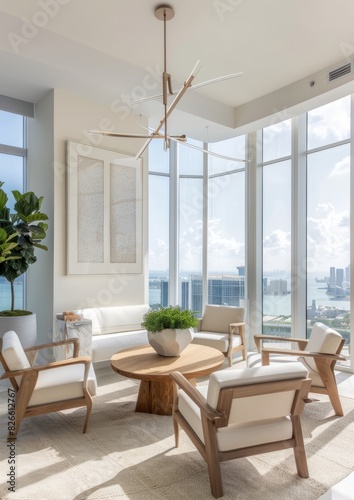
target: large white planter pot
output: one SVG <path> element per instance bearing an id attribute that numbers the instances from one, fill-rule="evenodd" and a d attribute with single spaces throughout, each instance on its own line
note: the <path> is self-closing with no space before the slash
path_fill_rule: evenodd
<path id="1" fill-rule="evenodd" d="M 193 339 L 194 332 L 192 328 L 183 330 L 175 329 L 166 329 L 159 332 L 148 332 L 148 340 L 151 346 L 157 353 L 163 356 L 179 356 L 182 351 L 190 344 Z"/>
<path id="2" fill-rule="evenodd" d="M 36 315 L 37 314 L 33 313 L 29 315 L 8 317 L 0 316 L 0 337 L 8 331 L 14 331 L 18 336 L 22 345 L 24 348 L 36 346 L 37 342 L 37 330 Z"/>

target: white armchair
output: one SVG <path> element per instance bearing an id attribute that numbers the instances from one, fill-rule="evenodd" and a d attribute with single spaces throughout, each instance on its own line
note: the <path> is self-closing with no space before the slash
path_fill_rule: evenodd
<path id="1" fill-rule="evenodd" d="M 343 416 L 343 411 L 339 395 L 334 370 L 337 361 L 344 361 L 347 359 L 340 354 L 344 344 L 345 340 L 338 332 L 319 322 L 313 325 L 309 339 L 290 338 L 267 335 L 255 335 L 254 338 L 258 353 L 248 353 L 248 366 L 252 367 L 277 363 L 277 364 L 301 361 L 309 371 L 309 376 L 312 381 L 310 392 L 324 394 L 328 395 L 336 415 Z M 280 342 L 293 343 L 297 344 L 297 349 L 281 348 L 274 347 L 274 343 L 282 343 Z M 273 341 L 273 346 L 269 345 L 269 341 Z"/>
<path id="2" fill-rule="evenodd" d="M 243 359 L 246 360 L 245 321 L 244 323 L 245 309 L 241 307 L 213 305 L 206 305 L 204 309 L 202 317 L 199 322 L 198 331 L 194 333 L 193 343 L 214 347 L 223 353 L 228 358 L 229 366 L 232 366 L 234 352 L 241 351 Z"/>
<path id="3" fill-rule="evenodd" d="M 11 440 L 16 438 L 19 429 L 23 418 L 77 407 L 86 406 L 87 410 L 83 431 L 86 431 L 92 407 L 92 398 L 97 392 L 97 383 L 90 357 L 77 357 L 79 348 L 79 339 L 72 339 L 41 345 L 26 349 L 23 348 L 16 333 L 9 330 L 0 341 L 0 359 L 5 371 L 0 379 L 9 379 L 16 393 L 15 422 L 15 427 L 9 436 Z M 49 348 L 69 344 L 74 344 L 73 358 L 44 365 L 34 366 L 36 355 L 40 349 Z"/>
<path id="4" fill-rule="evenodd" d="M 309 477 L 300 419 L 311 383 L 306 368 L 300 363 L 292 363 L 291 365 L 269 366 L 254 368 L 237 369 L 231 368 L 213 373 L 210 377 L 209 385 L 194 387 L 178 372 L 172 372 L 171 376 L 175 383 L 174 388 L 173 420 L 176 448 L 179 443 L 179 425 L 185 431 L 207 463 L 212 494 L 216 499 L 223 495 L 223 491 L 220 462 L 227 460 L 289 448 L 293 448 L 298 475 L 304 478 Z"/>

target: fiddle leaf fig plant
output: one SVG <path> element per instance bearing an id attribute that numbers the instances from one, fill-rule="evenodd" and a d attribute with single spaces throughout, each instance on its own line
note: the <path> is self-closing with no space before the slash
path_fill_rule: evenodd
<path id="1" fill-rule="evenodd" d="M 48 226 L 44 221 L 48 220 L 48 216 L 41 211 L 41 206 L 43 201 L 43 197 L 38 198 L 33 192 L 27 192 L 23 194 L 16 190 L 12 191 L 13 196 L 15 201 L 13 214 L 7 206 L 8 197 L 2 188 L 3 182 L 0 182 L 0 276 L 4 277 L 10 284 L 11 292 L 11 310 L 0 311 L 0 315 L 5 316 L 15 316 L 27 314 L 32 314 L 28 311 L 16 310 L 15 305 L 14 281 L 28 270 L 29 266 L 38 260 L 34 252 L 36 248 L 47 250 L 48 248 L 42 244 L 42 240 L 46 237 Z"/>
<path id="2" fill-rule="evenodd" d="M 195 312 L 190 310 L 182 310 L 180 306 L 171 306 L 167 307 L 162 307 L 156 310 L 150 310 L 144 315 L 142 325 L 140 326 L 153 333 L 168 329 L 179 329 L 181 330 L 196 327 L 198 324 L 198 319 L 194 316 Z"/>

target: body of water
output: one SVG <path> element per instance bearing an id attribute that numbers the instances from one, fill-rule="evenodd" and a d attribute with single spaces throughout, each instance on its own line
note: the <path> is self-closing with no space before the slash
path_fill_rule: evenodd
<path id="1" fill-rule="evenodd" d="M 349 300 L 331 300 L 333 296 L 326 293 L 327 287 L 325 283 L 316 283 L 315 277 L 311 277 L 308 281 L 307 300 L 307 305 L 311 306 L 314 299 L 316 302 L 316 306 L 335 307 L 341 308 L 350 311 L 350 304 Z M 263 306 L 264 315 L 275 316 L 282 315 L 287 316 L 291 316 L 291 293 L 283 295 L 264 295 Z M 149 288 L 149 296 L 150 304 L 155 304 L 160 303 L 161 291 L 157 288 Z M 290 278 L 284 278 L 290 283 Z M 278 279 L 276 278 L 268 277 L 268 279 Z"/>

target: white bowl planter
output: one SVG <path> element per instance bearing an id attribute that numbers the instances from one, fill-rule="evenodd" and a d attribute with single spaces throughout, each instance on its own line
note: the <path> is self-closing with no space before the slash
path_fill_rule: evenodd
<path id="1" fill-rule="evenodd" d="M 179 356 L 182 351 L 190 344 L 193 339 L 194 331 L 192 327 L 188 329 L 181 330 L 177 329 L 166 329 L 159 332 L 152 332 L 148 331 L 148 340 L 152 348 L 159 354 L 163 356 Z"/>
<path id="2" fill-rule="evenodd" d="M 37 330 L 36 315 L 37 314 L 33 313 L 29 315 L 17 316 L 0 316 L 0 337 L 8 331 L 14 331 L 18 336 L 22 345 L 24 348 L 31 347 L 35 346 L 37 342 Z"/>

